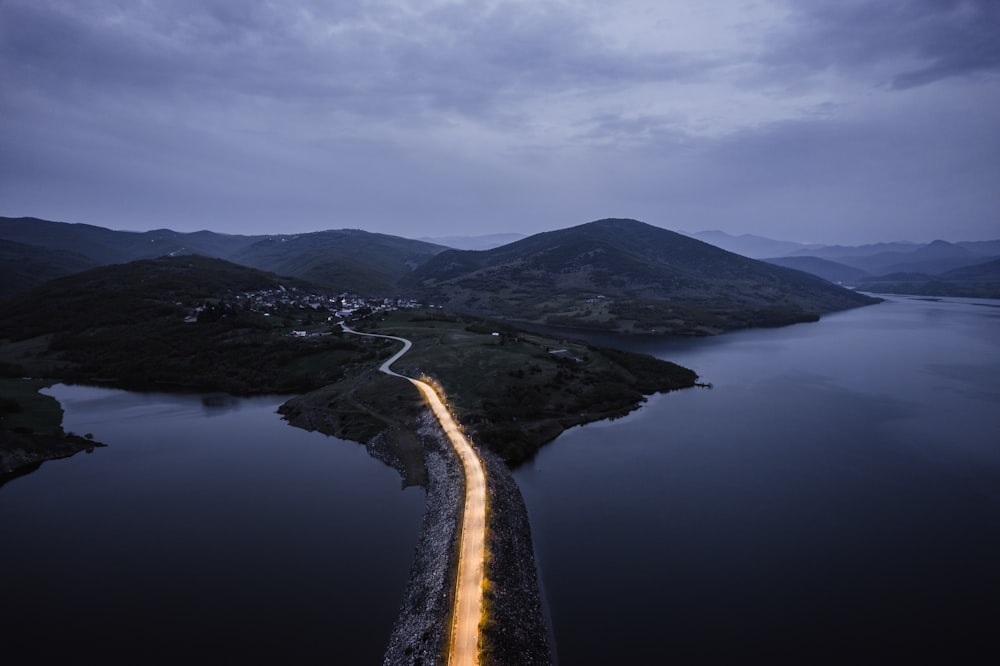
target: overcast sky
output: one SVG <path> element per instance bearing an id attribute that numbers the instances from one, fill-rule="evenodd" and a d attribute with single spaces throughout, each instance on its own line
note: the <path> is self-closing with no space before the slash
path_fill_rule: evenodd
<path id="1" fill-rule="evenodd" d="M 674 230 L 719 230 L 798 241 L 855 243 L 894 240 L 970 240 L 1000 238 L 1000 1 L 996 0 L 616 0 L 456 2 L 426 0 L 342 1 L 316 0 L 0 0 L 0 216 L 24 215 L 124 229 L 212 230 L 239 233 L 294 232 L 348 227 L 408 236 L 544 231 L 607 217 L 631 217 Z"/>

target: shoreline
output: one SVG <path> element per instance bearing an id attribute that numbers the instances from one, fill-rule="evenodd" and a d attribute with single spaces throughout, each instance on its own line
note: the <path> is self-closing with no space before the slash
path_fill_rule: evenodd
<path id="1" fill-rule="evenodd" d="M 0 487 L 12 480 L 36 471 L 45 462 L 67 458 L 83 451 L 90 452 L 105 445 L 92 439 L 91 435 L 81 436 L 63 431 L 63 409 L 56 399 L 39 391 L 50 386 L 57 380 L 20 378 L 1 378 L 0 383 Z"/>
<path id="2" fill-rule="evenodd" d="M 90 453 L 96 448 L 107 445 L 72 434 L 55 433 L 51 434 L 29 434 L 10 431 L 0 431 L 0 487 L 13 480 L 29 474 L 37 470 L 46 462 L 67 458 L 83 451 Z"/>
<path id="3" fill-rule="evenodd" d="M 409 578 L 383 660 L 385 666 L 400 664 L 439 664 L 446 660 L 457 564 L 459 533 L 464 493 L 464 477 L 458 457 L 447 442 L 429 410 L 425 410 L 414 425 L 416 434 L 421 446 L 426 473 L 424 485 L 426 491 L 424 513 Z M 384 441 L 393 439 L 393 432 L 386 432 L 377 436 Z"/>

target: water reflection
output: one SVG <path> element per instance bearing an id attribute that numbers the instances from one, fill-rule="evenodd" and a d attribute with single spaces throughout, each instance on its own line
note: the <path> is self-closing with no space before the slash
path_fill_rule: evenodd
<path id="1" fill-rule="evenodd" d="M 240 409 L 242 403 L 240 399 L 232 395 L 221 393 L 216 394 L 202 395 L 201 399 L 204 410 L 206 416 L 220 415 L 226 412 Z"/>

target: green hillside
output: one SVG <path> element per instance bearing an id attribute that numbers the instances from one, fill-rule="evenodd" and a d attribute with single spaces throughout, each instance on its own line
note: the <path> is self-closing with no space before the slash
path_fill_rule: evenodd
<path id="1" fill-rule="evenodd" d="M 359 329 L 409 338 L 414 346 L 393 368 L 411 377 L 428 377 L 439 384 L 460 421 L 475 440 L 501 455 L 509 464 L 521 463 L 567 428 L 592 421 L 622 416 L 644 403 L 646 395 L 693 386 L 698 376 L 694 371 L 648 355 L 585 345 L 521 331 L 500 323 L 433 310 L 399 310 L 359 324 Z M 290 400 L 281 409 L 293 424 L 318 429 L 339 437 L 364 441 L 387 428 L 400 428 L 401 415 L 413 409 L 418 393 L 407 383 L 379 373 L 374 365 L 319 390 Z"/>

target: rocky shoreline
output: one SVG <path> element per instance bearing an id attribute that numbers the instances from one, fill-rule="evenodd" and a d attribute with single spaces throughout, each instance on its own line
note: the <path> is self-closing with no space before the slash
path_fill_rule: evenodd
<path id="1" fill-rule="evenodd" d="M 14 479 L 37 470 L 44 462 L 69 457 L 83 451 L 91 452 L 96 447 L 101 447 L 106 445 L 77 435 L 57 433 L 49 434 L 26 434 L 8 431 L 0 431 L 0 486 Z"/>

